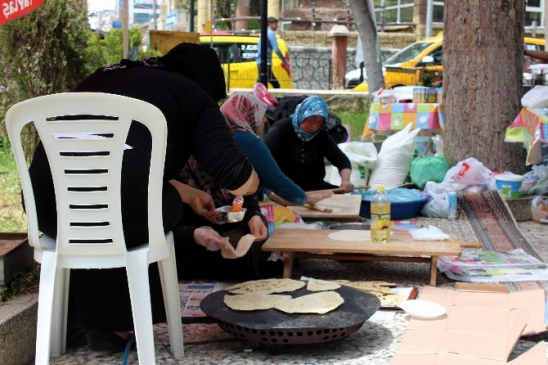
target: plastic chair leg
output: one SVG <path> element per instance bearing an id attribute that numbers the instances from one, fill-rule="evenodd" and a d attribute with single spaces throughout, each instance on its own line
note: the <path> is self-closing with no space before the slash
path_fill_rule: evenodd
<path id="1" fill-rule="evenodd" d="M 68 299 L 70 275 L 70 269 L 57 268 L 56 278 L 52 319 L 52 323 L 50 357 L 58 357 L 66 352 L 67 324 L 68 303 Z"/>
<path id="2" fill-rule="evenodd" d="M 142 364 L 155 364 L 155 351 L 153 330 L 149 280 L 148 271 L 148 265 L 146 252 L 142 251 L 136 251 L 132 252 L 128 252 L 126 256 L 128 282 L 131 301 L 132 311 L 139 363 Z"/>
<path id="3" fill-rule="evenodd" d="M 50 349 L 52 330 L 52 323 L 54 299 L 57 281 L 56 277 L 58 273 L 56 269 L 56 257 L 54 253 L 44 252 L 42 258 L 40 277 L 39 288 L 37 324 L 37 331 L 35 361 L 35 365 L 48 365 L 50 360 Z"/>
<path id="4" fill-rule="evenodd" d="M 174 356 L 180 357 L 184 357 L 184 349 L 181 316 L 179 292 L 174 247 L 172 243 L 170 246 L 170 255 L 165 259 L 158 262 L 159 271 L 162 285 L 162 289 L 166 311 L 171 350 Z"/>

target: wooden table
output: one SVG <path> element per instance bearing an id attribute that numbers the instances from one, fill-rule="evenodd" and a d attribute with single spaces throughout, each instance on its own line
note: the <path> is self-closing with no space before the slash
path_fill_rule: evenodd
<path id="1" fill-rule="evenodd" d="M 463 247 L 476 247 L 475 243 L 465 244 L 447 241 L 414 241 L 408 231 L 394 231 L 389 242 L 384 244 L 367 241 L 352 241 L 332 240 L 328 235 L 337 231 L 328 230 L 277 229 L 261 248 L 266 251 L 282 251 L 284 258 L 284 278 L 291 278 L 294 258 L 309 259 L 321 259 L 359 261 L 385 261 L 430 263 L 430 285 L 436 286 L 437 274 L 437 256 L 459 256 Z"/>
<path id="2" fill-rule="evenodd" d="M 330 213 L 322 212 L 306 208 L 302 206 L 288 206 L 293 212 L 299 214 L 304 219 L 308 219 L 334 221 L 360 221 L 360 211 L 362 196 L 358 194 L 336 194 L 331 197 L 320 201 L 316 206 L 323 208 L 330 208 L 334 211 Z"/>

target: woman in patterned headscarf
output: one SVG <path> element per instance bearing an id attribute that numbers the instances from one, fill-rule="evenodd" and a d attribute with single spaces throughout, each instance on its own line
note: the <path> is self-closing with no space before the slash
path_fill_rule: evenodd
<path id="1" fill-rule="evenodd" d="M 282 264 L 270 265 L 265 264 L 270 254 L 260 250 L 268 235 L 268 231 L 265 218 L 261 213 L 257 198 L 253 196 L 245 196 L 243 207 L 247 209 L 244 218 L 241 222 L 221 225 L 197 214 L 190 214 L 185 218 L 183 223 L 174 230 L 179 278 L 211 278 L 229 280 L 257 279 L 280 274 Z M 256 98 L 242 98 L 238 96 L 228 99 L 226 103 L 230 103 L 231 107 L 225 107 L 224 111 L 228 111 L 229 118 L 225 117 L 229 128 L 234 137 L 242 133 L 258 140 L 255 133 L 261 132 L 262 125 L 261 121 L 265 111 L 265 106 Z M 209 174 L 193 156 L 179 173 L 177 180 L 192 187 L 206 192 L 212 196 L 216 207 L 231 205 L 235 197 L 218 181 Z M 223 258 L 219 252 L 211 252 L 205 247 L 194 244 L 197 239 L 205 239 L 213 243 L 218 242 L 226 242 L 226 237 L 230 238 L 229 243 L 236 247 L 240 239 L 247 234 L 255 235 L 255 241 L 248 252 L 241 258 L 228 260 Z"/>
<path id="2" fill-rule="evenodd" d="M 289 178 L 306 191 L 337 188 L 335 186 L 324 181 L 325 175 L 325 158 L 338 169 L 341 179 L 341 187 L 345 193 L 353 191 L 354 187 L 350 180 L 351 164 L 348 158 L 340 149 L 324 127 L 328 114 L 328 107 L 325 101 L 317 96 L 309 96 L 298 105 L 290 117 L 278 121 L 266 135 L 264 141 L 281 169 Z"/>
<path id="3" fill-rule="evenodd" d="M 259 175 L 260 183 L 270 197 L 283 204 L 290 205 L 314 204 L 330 196 L 330 193 L 322 193 L 309 195 L 283 173 L 274 159 L 268 148 L 260 138 L 262 136 L 266 120 L 264 116 L 266 109 L 265 105 L 254 95 L 236 94 L 227 100 L 221 107 L 221 111 L 224 115 L 230 127 L 234 132 L 235 140 L 238 146 L 250 161 Z"/>

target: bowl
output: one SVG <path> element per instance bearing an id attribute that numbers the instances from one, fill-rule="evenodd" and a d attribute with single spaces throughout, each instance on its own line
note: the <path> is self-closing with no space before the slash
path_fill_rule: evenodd
<path id="1" fill-rule="evenodd" d="M 495 181 L 497 188 L 497 190 L 501 192 L 504 197 L 508 198 L 519 198 L 520 194 L 519 190 L 522 184 L 523 176 L 517 175 L 502 174 L 500 175 L 495 175 Z M 503 189 L 506 186 L 511 187 L 509 192 Z"/>
<path id="2" fill-rule="evenodd" d="M 224 206 L 216 209 L 218 213 L 215 218 L 215 222 L 220 223 L 234 223 L 242 221 L 244 217 L 246 212 L 246 208 L 242 208 L 239 212 L 232 212 L 232 206 Z"/>
<path id="3" fill-rule="evenodd" d="M 391 201 L 391 220 L 404 220 L 416 217 L 418 216 L 427 199 L 426 195 L 421 194 L 421 198 L 416 200 L 406 201 Z M 370 217 L 370 200 L 362 199 L 360 210 L 360 216 L 369 219 Z"/>

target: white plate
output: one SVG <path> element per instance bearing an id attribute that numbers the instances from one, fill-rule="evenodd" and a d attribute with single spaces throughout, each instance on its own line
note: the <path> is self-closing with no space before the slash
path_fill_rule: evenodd
<path id="1" fill-rule="evenodd" d="M 432 302 L 424 300 L 407 300 L 398 306 L 414 317 L 419 318 L 423 318 L 427 319 L 436 318 L 445 314 L 447 310 L 439 304 Z"/>

